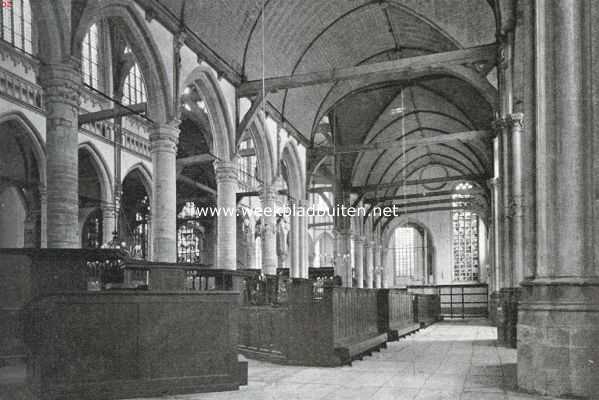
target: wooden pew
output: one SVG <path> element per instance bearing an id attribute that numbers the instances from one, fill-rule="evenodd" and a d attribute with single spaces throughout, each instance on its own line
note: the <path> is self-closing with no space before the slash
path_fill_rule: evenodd
<path id="1" fill-rule="evenodd" d="M 197 269 L 189 266 L 163 265 L 145 265 L 142 274 L 133 265 L 137 263 L 118 250 L 100 250 L 0 249 L 0 269 L 6 274 L 21 277 L 12 291 L 22 308 L 20 313 L 24 328 L 24 338 L 28 367 L 28 382 L 33 393 L 41 400 L 51 400 L 67 398 L 88 399 L 109 399 L 158 396 L 172 394 L 227 390 L 234 390 L 247 381 L 247 364 L 237 360 L 239 292 L 230 290 L 195 290 L 186 286 L 189 282 L 188 271 Z M 209 272 L 221 286 L 233 285 L 234 278 L 221 271 Z M 140 282 L 140 276 L 147 276 L 147 283 Z M 136 271 L 132 280 L 127 271 Z"/>

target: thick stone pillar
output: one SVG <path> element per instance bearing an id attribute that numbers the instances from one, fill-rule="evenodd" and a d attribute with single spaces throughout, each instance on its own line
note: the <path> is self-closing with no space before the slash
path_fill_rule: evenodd
<path id="1" fill-rule="evenodd" d="M 221 210 L 217 218 L 216 266 L 216 268 L 220 269 L 237 270 L 236 237 L 237 232 L 236 223 L 236 197 L 238 186 L 237 167 L 234 162 L 217 160 L 214 164 L 217 188 L 217 207 Z"/>
<path id="2" fill-rule="evenodd" d="M 356 236 L 354 239 L 354 250 L 355 262 L 356 280 L 357 282 L 356 287 L 360 288 L 364 288 L 364 267 L 363 263 L 364 259 L 364 238 L 360 236 Z"/>
<path id="3" fill-rule="evenodd" d="M 47 191 L 47 245 L 51 248 L 76 248 L 80 247 L 78 216 L 78 123 L 79 95 L 81 84 L 81 77 L 77 70 L 69 65 L 63 64 L 48 64 L 41 67 L 40 74 L 40 82 L 44 89 L 44 102 L 46 113 Z"/>
<path id="4" fill-rule="evenodd" d="M 596 3 L 588 0 L 562 0 L 549 2 L 536 1 L 536 36 L 537 166 L 537 263 L 535 278 L 524 283 L 519 308 L 518 333 L 518 385 L 523 389 L 553 396 L 571 396 L 595 399 L 599 390 L 599 282 L 594 251 L 597 239 L 593 231 L 593 189 L 593 136 L 596 131 L 592 119 L 597 94 L 590 91 L 597 77 L 591 61 L 593 34 L 590 21 L 596 21 L 599 11 Z"/>
<path id="5" fill-rule="evenodd" d="M 151 129 L 150 137 L 153 177 L 152 187 L 151 220 L 152 260 L 162 262 L 176 262 L 176 157 L 179 129 L 170 125 L 158 124 Z"/>
<path id="6" fill-rule="evenodd" d="M 102 241 L 103 244 L 109 243 L 113 237 L 113 233 L 116 228 L 116 214 L 114 204 L 106 203 L 101 205 L 102 213 L 102 232 L 103 236 Z"/>
<path id="7" fill-rule="evenodd" d="M 262 254 L 262 266 L 258 266 L 262 269 L 263 274 L 268 275 L 276 275 L 277 264 L 276 241 L 276 221 L 275 210 L 276 190 L 269 186 L 264 186 L 261 196 L 262 207 L 264 209 L 269 208 L 270 213 L 263 213 L 262 218 L 261 236 Z"/>
<path id="8" fill-rule="evenodd" d="M 374 249 L 375 243 L 366 241 L 365 245 L 366 255 L 365 282 L 365 288 L 373 288 L 374 280 Z"/>

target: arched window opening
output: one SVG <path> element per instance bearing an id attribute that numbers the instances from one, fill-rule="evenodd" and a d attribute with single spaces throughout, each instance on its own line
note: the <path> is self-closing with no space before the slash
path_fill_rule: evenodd
<path id="1" fill-rule="evenodd" d="M 205 238 L 205 228 L 198 219 L 198 208 L 194 201 L 187 201 L 184 206 L 177 216 L 177 259 L 179 263 L 187 263 L 206 264 Z"/>
<path id="2" fill-rule="evenodd" d="M 31 9 L 29 0 L 11 0 L 11 7 L 0 7 L 0 15 L 1 35 L 3 40 L 11 44 L 15 47 L 31 54 L 32 52 L 32 28 Z"/>
<path id="3" fill-rule="evenodd" d="M 147 259 L 148 255 L 150 207 L 150 200 L 139 172 L 135 171 L 128 175 L 123 182 L 123 193 L 121 203 L 119 222 L 118 228 L 120 241 L 125 243 L 125 247 L 133 258 Z"/>
<path id="4" fill-rule="evenodd" d="M 127 75 L 124 81 L 122 103 L 125 105 L 132 105 L 146 102 L 147 100 L 146 88 L 141 71 L 138 64 L 134 63 Z"/>
<path id="5" fill-rule="evenodd" d="M 259 178 L 258 167 L 258 163 L 252 138 L 248 138 L 240 143 L 239 148 L 239 156 L 237 160 L 239 183 L 241 191 L 253 191 L 258 189 L 261 182 Z"/>
<path id="6" fill-rule="evenodd" d="M 92 24 L 85 36 L 82 45 L 82 52 L 81 56 L 82 68 L 83 82 L 88 85 L 98 90 L 100 79 L 99 77 L 100 73 L 99 58 L 100 60 L 99 31 L 98 24 Z"/>
<path id="7" fill-rule="evenodd" d="M 391 239 L 391 244 L 390 248 L 393 264 L 395 276 L 400 279 L 417 279 L 417 273 L 424 264 L 424 242 L 421 232 L 413 226 L 402 226 L 395 230 Z"/>

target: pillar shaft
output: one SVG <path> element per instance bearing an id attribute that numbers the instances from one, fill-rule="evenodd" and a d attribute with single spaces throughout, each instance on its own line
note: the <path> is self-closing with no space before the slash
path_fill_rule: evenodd
<path id="1" fill-rule="evenodd" d="M 523 279 L 525 274 L 524 251 L 525 242 L 524 231 L 524 194 L 523 167 L 524 160 L 523 147 L 523 132 L 522 128 L 523 114 L 513 114 L 508 117 L 508 121 L 511 137 L 512 149 L 511 160 L 512 166 L 511 195 L 511 231 L 512 235 L 511 248 L 511 255 L 513 275 L 512 282 L 512 287 L 517 286 Z"/>
<path id="2" fill-rule="evenodd" d="M 217 218 L 216 268 L 223 269 L 235 270 L 237 266 L 236 241 L 237 228 L 236 227 L 236 196 L 238 183 L 237 178 L 237 167 L 234 162 L 226 161 L 215 161 L 214 164 L 216 176 L 217 190 L 217 206 L 221 211 Z"/>
<path id="3" fill-rule="evenodd" d="M 107 243 L 111 241 L 113 237 L 113 233 L 116 228 L 116 217 L 115 208 L 113 204 L 102 204 L 102 232 L 103 236 L 102 241 L 103 244 Z"/>
<path id="4" fill-rule="evenodd" d="M 81 76 L 73 67 L 63 64 L 49 64 L 42 67 L 40 73 L 40 80 L 44 90 L 44 103 L 46 111 L 47 191 L 47 245 L 51 248 L 76 248 L 80 247 L 78 216 L 78 117 L 79 95 L 81 84 Z"/>
<path id="5" fill-rule="evenodd" d="M 262 269 L 263 274 L 270 275 L 276 275 L 277 264 L 276 241 L 276 217 L 274 212 L 276 204 L 275 205 L 276 193 L 275 189 L 269 186 L 265 186 L 263 189 L 261 199 L 263 209 L 269 208 L 271 212 L 263 213 L 262 218 L 261 236 L 262 254 L 262 266 L 257 266 Z"/>
<path id="6" fill-rule="evenodd" d="M 336 269 L 335 274 L 342 278 L 342 285 L 345 287 L 352 287 L 352 278 L 350 256 L 351 258 L 350 246 L 351 234 L 347 231 L 337 231 L 335 237 L 335 267 Z"/>
<path id="7" fill-rule="evenodd" d="M 355 266 L 357 286 L 359 288 L 363 288 L 364 286 L 364 237 L 356 237 L 354 241 L 355 261 Z"/>
<path id="8" fill-rule="evenodd" d="M 150 137 L 153 177 L 151 211 L 151 220 L 152 260 L 162 262 L 176 262 L 176 154 L 179 130 L 169 125 L 155 125 L 151 131 Z"/>
<path id="9" fill-rule="evenodd" d="M 365 288 L 373 288 L 374 280 L 373 273 L 374 275 L 374 242 L 365 244 L 366 255 L 365 282 Z"/>
<path id="10" fill-rule="evenodd" d="M 599 280 L 595 271 L 596 265 L 593 255 L 593 246 L 596 239 L 593 234 L 593 185 L 592 176 L 594 99 L 590 83 L 597 79 L 591 63 L 593 34 L 591 23 L 599 13 L 596 2 L 588 0 L 563 0 L 551 2 L 535 1 L 536 57 L 537 147 L 536 160 L 537 182 L 537 266 L 535 278 L 524 283 L 519 307 L 518 324 L 518 384 L 522 389 L 550 395 L 592 398 L 599 392 L 598 368 L 599 362 Z"/>

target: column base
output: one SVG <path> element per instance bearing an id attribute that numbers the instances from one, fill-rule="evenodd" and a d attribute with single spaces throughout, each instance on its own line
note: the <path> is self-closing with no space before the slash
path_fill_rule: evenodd
<path id="1" fill-rule="evenodd" d="M 517 335 L 518 313 L 518 301 L 520 294 L 520 288 L 501 288 L 498 294 L 498 298 L 496 320 L 498 344 L 506 347 L 513 348 L 517 348 Z"/>
<path id="2" fill-rule="evenodd" d="M 599 283 L 569 282 L 533 281 L 522 288 L 519 310 L 518 333 L 518 384 L 521 389 L 546 395 L 559 396 L 594 397 L 599 391 Z"/>

